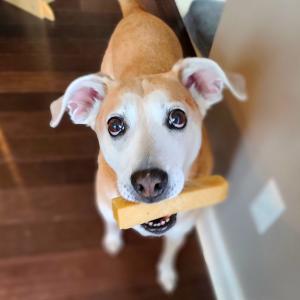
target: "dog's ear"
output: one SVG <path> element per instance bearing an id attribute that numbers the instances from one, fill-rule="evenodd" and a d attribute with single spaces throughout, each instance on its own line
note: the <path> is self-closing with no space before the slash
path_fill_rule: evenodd
<path id="1" fill-rule="evenodd" d="M 174 65 L 172 71 L 176 73 L 179 79 L 182 83 L 190 92 L 204 114 L 210 106 L 221 101 L 223 97 L 223 90 L 226 86 L 238 100 L 242 100 L 240 101 L 246 100 L 247 96 L 246 97 L 245 83 L 244 79 L 241 75 L 237 74 L 226 75 L 225 73 L 217 63 L 210 59 L 202 58 L 187 58 L 181 60 Z"/>
<path id="2" fill-rule="evenodd" d="M 56 127 L 62 118 L 65 111 L 68 111 L 71 119 L 75 124 L 83 124 L 94 127 L 95 118 L 99 111 L 101 104 L 106 94 L 107 86 L 111 80 L 108 76 L 98 73 L 96 74 L 92 74 L 80 77 L 73 81 L 67 88 L 63 96 L 51 103 L 50 108 L 52 118 L 50 124 L 51 127 Z"/>

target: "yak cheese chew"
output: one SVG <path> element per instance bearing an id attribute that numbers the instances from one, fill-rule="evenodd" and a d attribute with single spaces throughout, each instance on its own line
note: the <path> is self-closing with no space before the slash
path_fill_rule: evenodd
<path id="1" fill-rule="evenodd" d="M 139 224 L 145 223 L 155 219 L 181 212 L 216 204 L 223 201 L 226 197 L 228 192 L 228 182 L 223 177 L 215 175 L 216 176 L 201 177 L 190 182 L 186 185 L 182 193 L 174 198 L 165 200 L 151 204 L 140 203 L 127 201 L 120 197 L 113 199 L 112 204 L 114 217 L 120 229 L 127 229 Z"/>

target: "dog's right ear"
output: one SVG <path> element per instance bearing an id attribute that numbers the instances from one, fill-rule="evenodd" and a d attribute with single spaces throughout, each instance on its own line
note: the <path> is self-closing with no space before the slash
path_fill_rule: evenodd
<path id="1" fill-rule="evenodd" d="M 88 126 L 94 127 L 95 119 L 99 111 L 101 104 L 104 99 L 107 90 L 107 86 L 112 80 L 108 76 L 98 73 L 80 77 L 73 81 L 67 88 L 63 96 L 51 103 L 50 108 L 52 118 L 50 124 L 51 127 L 56 127 L 61 120 L 65 111 L 68 111 L 71 119 L 75 124 L 84 124 Z"/>

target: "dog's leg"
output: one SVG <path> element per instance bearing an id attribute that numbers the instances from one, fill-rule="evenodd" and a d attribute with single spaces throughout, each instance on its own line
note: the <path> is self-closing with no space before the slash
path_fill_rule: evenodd
<path id="1" fill-rule="evenodd" d="M 102 242 L 103 247 L 107 253 L 111 255 L 115 255 L 119 253 L 122 248 L 123 244 L 122 235 L 122 231 L 118 228 L 116 223 L 113 217 L 111 208 L 109 208 L 107 204 L 103 201 L 99 201 L 99 196 L 98 198 L 97 205 L 105 224 L 105 231 L 104 236 Z"/>
<path id="2" fill-rule="evenodd" d="M 164 238 L 163 251 L 158 264 L 158 281 L 161 286 L 166 292 L 170 293 L 175 289 L 177 281 L 177 274 L 175 265 L 176 261 L 176 257 L 178 252 L 181 248 L 184 242 L 186 233 L 175 236 L 165 236 Z"/>
<path id="3" fill-rule="evenodd" d="M 121 231 L 117 226 L 116 223 L 106 221 L 105 224 L 105 229 L 106 227 L 105 233 L 102 244 L 107 253 L 111 255 L 115 255 L 119 253 L 121 250 L 123 246 L 123 241 Z"/>

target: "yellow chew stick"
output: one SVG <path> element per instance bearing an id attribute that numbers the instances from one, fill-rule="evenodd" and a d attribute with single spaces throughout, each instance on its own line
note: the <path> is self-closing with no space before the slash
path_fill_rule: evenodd
<path id="1" fill-rule="evenodd" d="M 139 224 L 145 223 L 149 221 L 180 212 L 216 204 L 223 201 L 227 197 L 228 189 L 228 182 L 223 177 L 215 175 L 216 176 L 201 177 L 188 183 L 181 194 L 174 198 L 151 204 L 137 203 L 127 201 L 120 197 L 113 199 L 112 205 L 114 217 L 120 229 L 127 229 Z"/>

